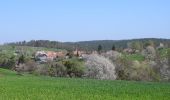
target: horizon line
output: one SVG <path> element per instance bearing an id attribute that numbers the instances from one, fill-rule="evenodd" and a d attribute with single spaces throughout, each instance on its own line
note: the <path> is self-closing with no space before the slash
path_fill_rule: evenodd
<path id="1" fill-rule="evenodd" d="M 13 41 L 9 42 L 0 43 L 0 45 L 4 45 L 10 43 L 14 43 L 26 41 L 26 42 L 35 41 L 40 41 L 38 40 L 47 41 L 53 41 L 63 43 L 71 43 L 82 42 L 95 41 L 122 41 L 131 40 L 135 40 L 148 39 L 161 39 L 170 40 L 170 38 L 133 38 L 129 39 L 99 39 L 89 40 L 75 41 L 60 41 L 56 40 L 44 39 L 37 39 L 23 40 L 15 41 L 11 42 Z"/>

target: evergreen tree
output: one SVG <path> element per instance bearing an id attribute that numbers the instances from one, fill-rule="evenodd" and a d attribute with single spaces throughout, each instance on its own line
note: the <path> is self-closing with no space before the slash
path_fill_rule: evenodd
<path id="1" fill-rule="evenodd" d="M 24 55 L 21 55 L 18 60 L 18 65 L 21 64 L 25 63 L 25 59 Z"/>
<path id="2" fill-rule="evenodd" d="M 113 43 L 112 50 L 115 51 L 116 49 L 116 48 L 114 44 Z"/>
<path id="3" fill-rule="evenodd" d="M 102 48 L 102 46 L 100 45 L 98 45 L 98 53 L 101 54 Z"/>

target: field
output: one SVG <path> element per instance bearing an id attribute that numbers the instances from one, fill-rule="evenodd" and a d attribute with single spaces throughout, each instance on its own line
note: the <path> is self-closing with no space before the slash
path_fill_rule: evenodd
<path id="1" fill-rule="evenodd" d="M 140 54 L 124 54 L 123 56 L 127 59 L 133 61 L 137 60 L 138 61 L 144 61 L 145 60 L 144 56 L 143 56 Z"/>
<path id="2" fill-rule="evenodd" d="M 82 79 L 55 78 L 48 77 L 42 76 L 34 76 L 26 74 L 22 76 L 16 75 L 16 73 L 8 70 L 2 69 L 0 69 L 0 100 L 170 100 L 170 83 L 163 83 L 141 82 L 119 81 L 100 80 Z"/>

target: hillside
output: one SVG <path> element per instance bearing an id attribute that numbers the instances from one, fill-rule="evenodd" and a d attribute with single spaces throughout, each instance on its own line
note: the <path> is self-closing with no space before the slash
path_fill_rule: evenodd
<path id="1" fill-rule="evenodd" d="M 102 45 L 104 51 L 105 50 L 110 50 L 114 44 L 116 48 L 127 48 L 127 44 L 133 42 L 138 42 L 145 43 L 149 41 L 153 41 L 157 47 L 159 44 L 160 43 L 168 44 L 170 43 L 170 39 L 157 39 L 151 38 L 147 38 L 145 39 L 140 39 L 124 40 L 104 40 L 88 41 L 76 42 L 74 43 L 80 47 L 80 48 L 84 50 L 85 49 L 92 50 L 96 50 L 98 46 L 98 45 Z"/>
<path id="2" fill-rule="evenodd" d="M 143 82 L 139 82 L 119 81 L 111 81 L 107 80 L 99 81 L 101 80 L 81 79 L 77 79 L 59 78 L 55 78 L 40 76 L 27 75 L 27 74 L 20 76 L 16 75 L 16 73 L 8 70 L 2 69 L 0 69 L 0 99 L 3 100 L 34 100 L 69 100 L 82 100 L 114 100 L 112 99 L 120 100 L 124 99 L 129 100 L 169 100 L 170 96 L 170 83 L 161 83 Z"/>
<path id="3" fill-rule="evenodd" d="M 145 39 L 140 39 L 124 40 L 100 40 L 88 41 L 72 42 L 60 42 L 56 41 L 42 40 L 33 40 L 28 42 L 24 41 L 13 43 L 9 43 L 6 45 L 22 46 L 26 46 L 39 47 L 56 48 L 70 50 L 75 50 L 75 48 L 78 48 L 82 50 L 97 50 L 98 45 L 102 45 L 104 51 L 105 50 L 110 50 L 114 44 L 116 47 L 117 48 L 126 48 L 128 43 L 135 42 L 145 43 L 149 41 L 153 41 L 153 43 L 157 46 L 161 43 L 165 44 L 166 47 L 170 47 L 170 39 L 161 39 L 151 38 L 147 38 Z"/>

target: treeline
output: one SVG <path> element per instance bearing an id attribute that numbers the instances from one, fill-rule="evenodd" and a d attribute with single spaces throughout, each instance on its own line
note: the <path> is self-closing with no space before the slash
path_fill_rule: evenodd
<path id="1" fill-rule="evenodd" d="M 92 41 L 76 42 L 76 43 L 79 47 L 80 49 L 87 50 L 97 50 L 98 46 L 101 45 L 105 51 L 110 50 L 112 49 L 113 45 L 118 49 L 123 49 L 128 47 L 129 45 L 130 44 L 137 43 L 141 45 L 143 47 L 145 47 L 145 45 L 152 42 L 155 47 L 159 46 L 161 42 L 162 43 L 163 43 L 165 47 L 170 47 L 170 39 L 158 39 L 152 38 L 149 38 L 145 39 L 140 39 L 124 40 L 104 40 Z"/>
<path id="2" fill-rule="evenodd" d="M 122 49 L 127 48 L 129 43 L 133 43 L 136 42 L 144 46 L 144 44 L 148 44 L 147 43 L 152 41 L 152 43 L 153 43 L 155 47 L 159 46 L 160 43 L 163 43 L 165 47 L 170 47 L 170 39 L 161 39 L 151 38 L 147 38 L 145 39 L 140 39 L 124 40 L 102 40 L 90 41 L 74 42 L 60 42 L 56 41 L 42 40 L 32 40 L 28 42 L 25 41 L 12 43 L 7 43 L 7 45 L 20 46 L 24 46 L 41 47 L 54 48 L 70 50 L 75 50 L 77 47 L 79 50 L 83 50 L 90 51 L 97 50 L 98 46 L 101 45 L 105 51 L 110 50 L 113 46 L 114 44 L 116 48 Z"/>
<path id="3" fill-rule="evenodd" d="M 39 47 L 54 48 L 60 49 L 73 50 L 74 50 L 74 45 L 71 45 L 69 44 L 56 41 L 42 40 L 32 40 L 27 42 L 25 41 L 16 42 L 10 43 L 6 43 L 5 45 L 20 46 L 24 46 Z"/>

